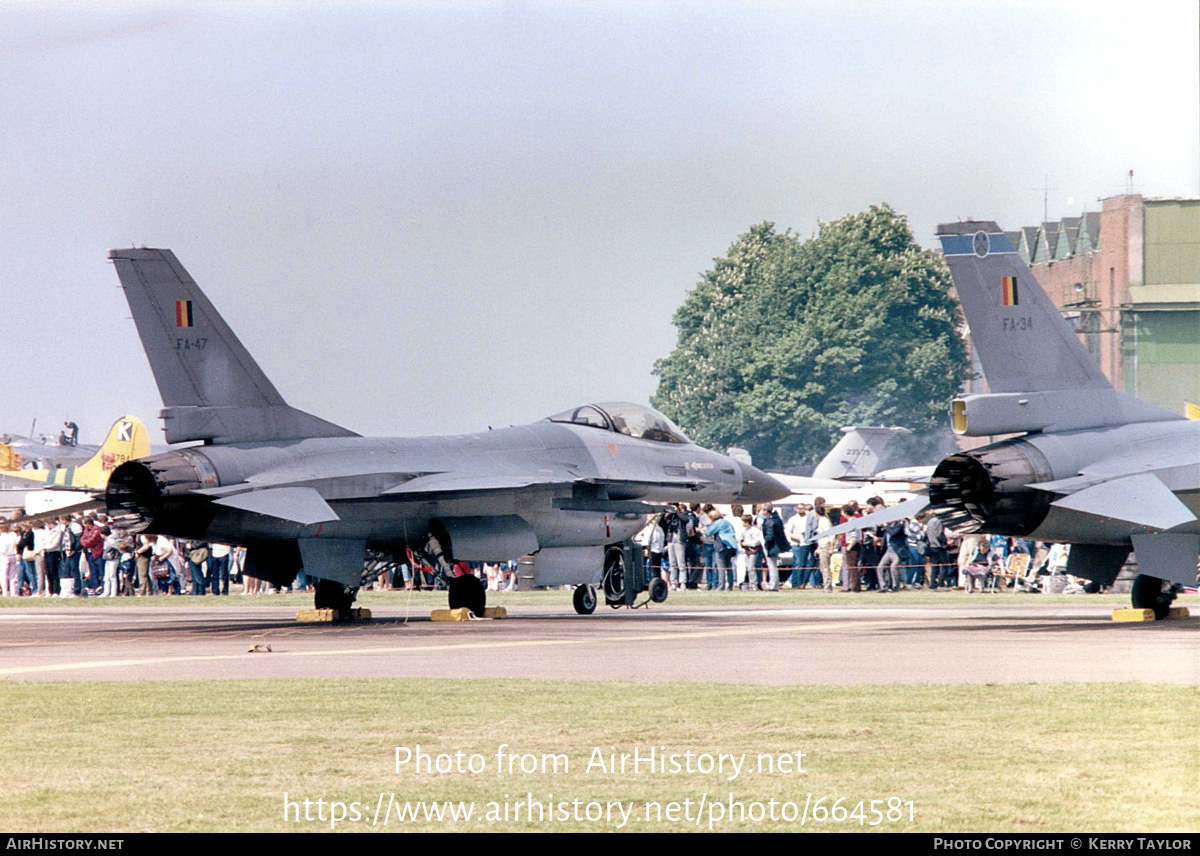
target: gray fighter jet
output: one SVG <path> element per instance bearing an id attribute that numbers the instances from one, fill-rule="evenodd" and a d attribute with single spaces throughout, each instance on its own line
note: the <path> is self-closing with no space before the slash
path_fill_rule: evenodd
<path id="1" fill-rule="evenodd" d="M 1132 604 L 1164 618 L 1180 586 L 1196 584 L 1200 530 L 1200 423 L 1115 390 L 1021 259 L 1005 234 L 990 220 L 939 225 L 938 233 L 990 391 L 961 397 L 952 402 L 952 428 L 959 435 L 978 436 L 1018 433 L 1023 435 L 946 457 L 932 473 L 927 504 L 947 525 L 966 532 L 982 532 L 1071 544 L 1067 573 L 1111 585 L 1132 548 L 1141 571 L 1133 584 Z M 927 500 L 918 498 L 845 527 L 915 514 Z"/>
<path id="2" fill-rule="evenodd" d="M 164 403 L 161 413 L 168 443 L 204 442 L 122 465 L 112 473 L 105 496 L 109 512 L 136 530 L 247 546 L 245 573 L 280 585 L 290 582 L 300 568 L 316 580 L 316 606 L 347 614 L 362 579 L 367 552 L 403 557 L 411 550 L 447 575 L 451 604 L 482 613 L 485 593 L 475 577 L 449 575 L 454 562 L 504 560 L 532 553 L 534 585 L 576 585 L 575 608 L 585 614 L 595 609 L 594 582 L 601 582 L 609 605 L 628 605 L 644 590 L 656 601 L 667 597 L 661 580 L 646 581 L 630 537 L 643 526 L 649 502 L 761 502 L 788 494 L 786 487 L 754 467 L 694 445 L 669 419 L 646 407 L 627 403 L 584 404 L 529 425 L 461 436 L 370 439 L 289 406 L 170 250 L 130 249 L 110 252 Z"/>

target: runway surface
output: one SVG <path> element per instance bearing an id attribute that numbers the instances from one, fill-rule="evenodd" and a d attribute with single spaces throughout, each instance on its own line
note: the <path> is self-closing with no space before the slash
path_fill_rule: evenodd
<path id="1" fill-rule="evenodd" d="M 1023 603 L 1019 606 L 955 607 L 932 606 L 751 608 L 685 607 L 576 616 L 551 607 L 514 607 L 508 620 L 446 623 L 428 621 L 428 610 L 374 609 L 375 621 L 349 625 L 297 624 L 294 607 L 10 609 L 0 612 L 0 680 L 165 680 L 288 677 L 374 677 L 537 678 L 654 681 L 708 681 L 771 684 L 835 684 L 1144 681 L 1200 685 L 1200 619 L 1142 624 L 1114 624 L 1109 606 Z"/>

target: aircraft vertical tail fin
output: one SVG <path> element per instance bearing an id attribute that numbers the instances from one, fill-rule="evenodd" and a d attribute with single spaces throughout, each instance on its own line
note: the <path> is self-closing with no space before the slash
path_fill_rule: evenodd
<path id="1" fill-rule="evenodd" d="M 811 475 L 815 479 L 867 479 L 878 471 L 884 450 L 896 434 L 910 433 L 906 428 L 892 427 L 849 426 L 841 429 L 845 434 L 818 464 Z"/>
<path id="2" fill-rule="evenodd" d="M 937 233 L 970 329 L 972 345 L 980 361 L 990 393 L 966 396 L 953 402 L 952 425 L 956 433 L 974 435 L 1047 430 L 1059 431 L 1180 418 L 1176 414 L 1114 390 L 1095 360 L 1039 284 L 1005 233 L 993 221 L 969 221 L 939 225 Z"/>
<path id="3" fill-rule="evenodd" d="M 234 333 L 170 250 L 141 248 L 109 251 L 165 406 L 161 414 L 169 443 L 200 439 L 214 444 L 314 437 L 355 436 L 353 432 L 288 406 Z"/>
<path id="4" fill-rule="evenodd" d="M 123 416 L 113 424 L 106 439 L 94 456 L 79 466 L 65 470 L 60 469 L 52 472 L 62 473 L 61 481 L 54 482 L 70 486 L 98 489 L 104 488 L 112 471 L 121 463 L 150 455 L 150 445 L 148 432 L 141 420 L 133 416 Z"/>

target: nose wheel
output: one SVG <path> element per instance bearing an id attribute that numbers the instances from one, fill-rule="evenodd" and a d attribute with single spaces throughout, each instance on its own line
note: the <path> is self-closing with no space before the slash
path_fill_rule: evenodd
<path id="1" fill-rule="evenodd" d="M 573 602 L 575 611 L 581 615 L 589 615 L 594 612 L 597 604 L 596 589 L 591 585 L 580 585 L 575 588 L 573 596 Z"/>

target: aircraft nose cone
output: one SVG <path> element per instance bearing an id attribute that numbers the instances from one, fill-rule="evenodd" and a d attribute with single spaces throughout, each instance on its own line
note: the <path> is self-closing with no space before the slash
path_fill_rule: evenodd
<path id="1" fill-rule="evenodd" d="M 752 503 L 759 503 L 772 501 L 790 495 L 790 490 L 782 483 L 768 474 L 751 465 L 742 463 L 741 468 L 743 485 L 740 497 L 742 501 Z"/>

